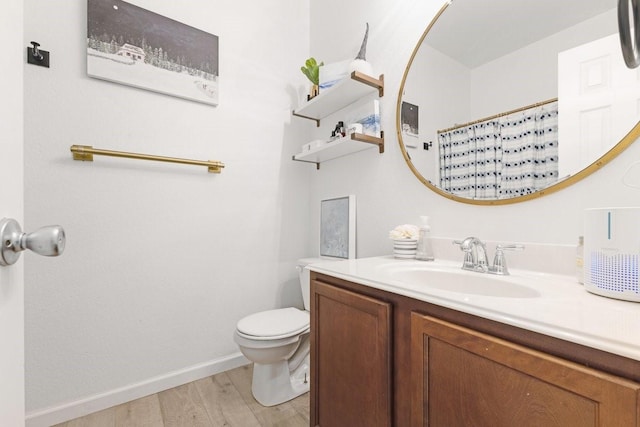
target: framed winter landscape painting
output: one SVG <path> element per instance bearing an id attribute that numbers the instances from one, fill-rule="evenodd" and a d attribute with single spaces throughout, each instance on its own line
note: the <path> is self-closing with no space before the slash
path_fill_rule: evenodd
<path id="1" fill-rule="evenodd" d="M 87 69 L 89 76 L 208 104 L 218 105 L 219 74 L 218 36 L 203 31 L 150 11 L 120 0 L 88 0 Z"/>
<path id="2" fill-rule="evenodd" d="M 405 146 L 414 148 L 418 146 L 419 128 L 419 106 L 403 101 L 401 107 L 401 127 L 403 136 L 412 137 L 404 139 Z"/>

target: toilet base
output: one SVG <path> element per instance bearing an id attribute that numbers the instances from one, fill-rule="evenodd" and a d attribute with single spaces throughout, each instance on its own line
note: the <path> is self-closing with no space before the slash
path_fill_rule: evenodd
<path id="1" fill-rule="evenodd" d="M 270 364 L 264 364 L 254 363 L 252 386 L 252 392 L 255 399 L 263 406 L 272 406 L 280 404 L 292 399 L 309 391 L 310 387 L 310 364 L 309 355 L 307 355 L 297 368 L 292 372 L 290 372 L 289 364 L 286 360 Z"/>

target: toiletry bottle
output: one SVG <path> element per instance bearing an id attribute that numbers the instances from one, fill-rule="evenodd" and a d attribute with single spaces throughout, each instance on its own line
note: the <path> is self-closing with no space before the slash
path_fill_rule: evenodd
<path id="1" fill-rule="evenodd" d="M 429 216 L 420 216 L 422 223 L 419 229 L 419 234 L 416 255 L 415 257 L 417 260 L 432 261 L 434 260 L 434 256 L 432 246 L 429 222 Z"/>
<path id="2" fill-rule="evenodd" d="M 579 283 L 583 284 L 584 282 L 584 236 L 579 236 L 578 240 L 578 244 L 576 250 L 576 278 Z"/>
<path id="3" fill-rule="evenodd" d="M 345 136 L 344 131 L 344 126 L 342 121 L 341 121 L 337 123 L 332 134 L 333 136 L 335 133 L 335 137 L 338 139 L 344 136 Z"/>

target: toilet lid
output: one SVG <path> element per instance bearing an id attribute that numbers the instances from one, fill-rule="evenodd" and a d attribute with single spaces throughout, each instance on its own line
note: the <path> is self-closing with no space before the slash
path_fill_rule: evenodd
<path id="1" fill-rule="evenodd" d="M 261 337 L 286 337 L 298 334 L 309 328 L 310 323 L 309 312 L 292 307 L 287 308 L 264 311 L 250 315 L 240 320 L 237 325 L 238 331 L 246 335 Z"/>

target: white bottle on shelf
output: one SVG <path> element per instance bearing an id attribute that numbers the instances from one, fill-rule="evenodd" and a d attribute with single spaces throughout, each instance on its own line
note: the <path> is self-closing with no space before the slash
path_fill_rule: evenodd
<path id="1" fill-rule="evenodd" d="M 419 229 L 419 234 L 416 254 L 415 258 L 418 260 L 429 261 L 433 261 L 434 257 L 431 238 L 431 229 L 429 223 L 429 216 L 420 216 L 422 223 Z"/>

